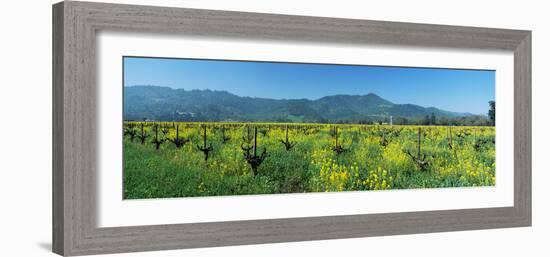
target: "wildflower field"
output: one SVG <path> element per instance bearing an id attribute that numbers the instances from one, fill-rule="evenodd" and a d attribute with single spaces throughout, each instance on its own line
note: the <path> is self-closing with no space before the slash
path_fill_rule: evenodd
<path id="1" fill-rule="evenodd" d="M 370 125 L 273 123 L 205 123 L 179 122 L 124 122 L 124 199 L 131 199 L 260 194 L 402 189 L 452 187 L 495 186 L 495 127 L 404 126 Z"/>

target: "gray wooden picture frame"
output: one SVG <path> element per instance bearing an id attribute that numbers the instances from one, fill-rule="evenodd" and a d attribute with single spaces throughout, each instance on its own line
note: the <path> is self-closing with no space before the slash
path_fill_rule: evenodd
<path id="1" fill-rule="evenodd" d="M 531 222 L 531 35 L 530 31 L 343 19 L 158 7 L 67 1 L 53 5 L 53 252 L 66 256 L 140 251 L 269 243 L 451 231 L 530 226 Z M 96 100 L 96 33 L 101 30 L 180 34 L 184 35 L 226 37 L 247 39 L 358 44 L 375 44 L 514 51 L 514 207 L 509 207 L 375 214 L 313 217 L 144 226 L 99 228 L 96 224 Z"/>

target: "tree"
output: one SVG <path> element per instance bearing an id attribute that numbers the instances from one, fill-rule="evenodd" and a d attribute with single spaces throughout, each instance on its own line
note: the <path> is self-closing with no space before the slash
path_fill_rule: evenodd
<path id="1" fill-rule="evenodd" d="M 434 113 L 432 111 L 430 118 L 430 125 L 436 125 L 436 117 Z"/>
<path id="2" fill-rule="evenodd" d="M 422 122 L 422 125 L 430 125 L 430 116 L 428 115 L 427 114 Z"/>
<path id="3" fill-rule="evenodd" d="M 496 105 L 495 101 L 489 101 L 490 108 L 488 112 L 488 115 L 492 125 L 494 126 L 496 123 Z"/>
<path id="4" fill-rule="evenodd" d="M 405 117 L 397 117 L 393 118 L 393 124 L 396 125 L 408 125 L 409 123 L 409 119 Z M 414 124 L 414 121 L 413 122 Z"/>
<path id="5" fill-rule="evenodd" d="M 449 118 L 448 118 L 444 116 L 443 116 L 439 118 L 439 124 L 442 125 L 449 125 L 450 123 Z"/>

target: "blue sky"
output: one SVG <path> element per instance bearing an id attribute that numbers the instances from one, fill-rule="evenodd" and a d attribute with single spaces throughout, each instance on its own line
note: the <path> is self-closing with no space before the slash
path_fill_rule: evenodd
<path id="1" fill-rule="evenodd" d="M 297 99 L 301 98 L 316 99 L 329 95 L 341 94 L 360 95 L 374 93 L 394 103 L 410 103 L 427 107 L 431 106 L 450 111 L 486 114 L 488 109 L 488 101 L 495 99 L 495 71 L 418 68 L 321 64 L 310 64 L 209 60 L 124 57 L 124 86 L 145 85 L 167 86 L 173 88 L 223 90 L 241 96 L 261 97 L 279 99 Z"/>

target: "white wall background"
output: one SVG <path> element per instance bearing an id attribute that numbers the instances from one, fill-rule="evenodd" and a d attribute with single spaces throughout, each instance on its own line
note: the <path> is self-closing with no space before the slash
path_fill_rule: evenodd
<path id="1" fill-rule="evenodd" d="M 118 256 L 263 256 L 394 256 L 549 256 L 548 239 L 550 235 L 550 185 L 550 172 L 547 160 L 549 140 L 547 111 L 550 107 L 549 98 L 550 78 L 547 73 L 550 68 L 550 29 L 546 1 L 507 1 L 490 0 L 484 1 L 392 0 L 368 2 L 364 0 L 341 0 L 337 1 L 299 0 L 258 1 L 248 0 L 194 0 L 190 1 L 162 0 L 134 0 L 112 1 L 151 4 L 213 9 L 381 20 L 506 28 L 528 29 L 533 31 L 533 227 L 521 228 L 350 239 L 170 251 L 124 254 Z M 1 35 L 0 44 L 0 194 L 2 201 L 0 213 L 0 256 L 55 256 L 50 252 L 51 242 L 51 5 L 55 1 L 33 0 L 3 2 L 0 16 Z"/>

